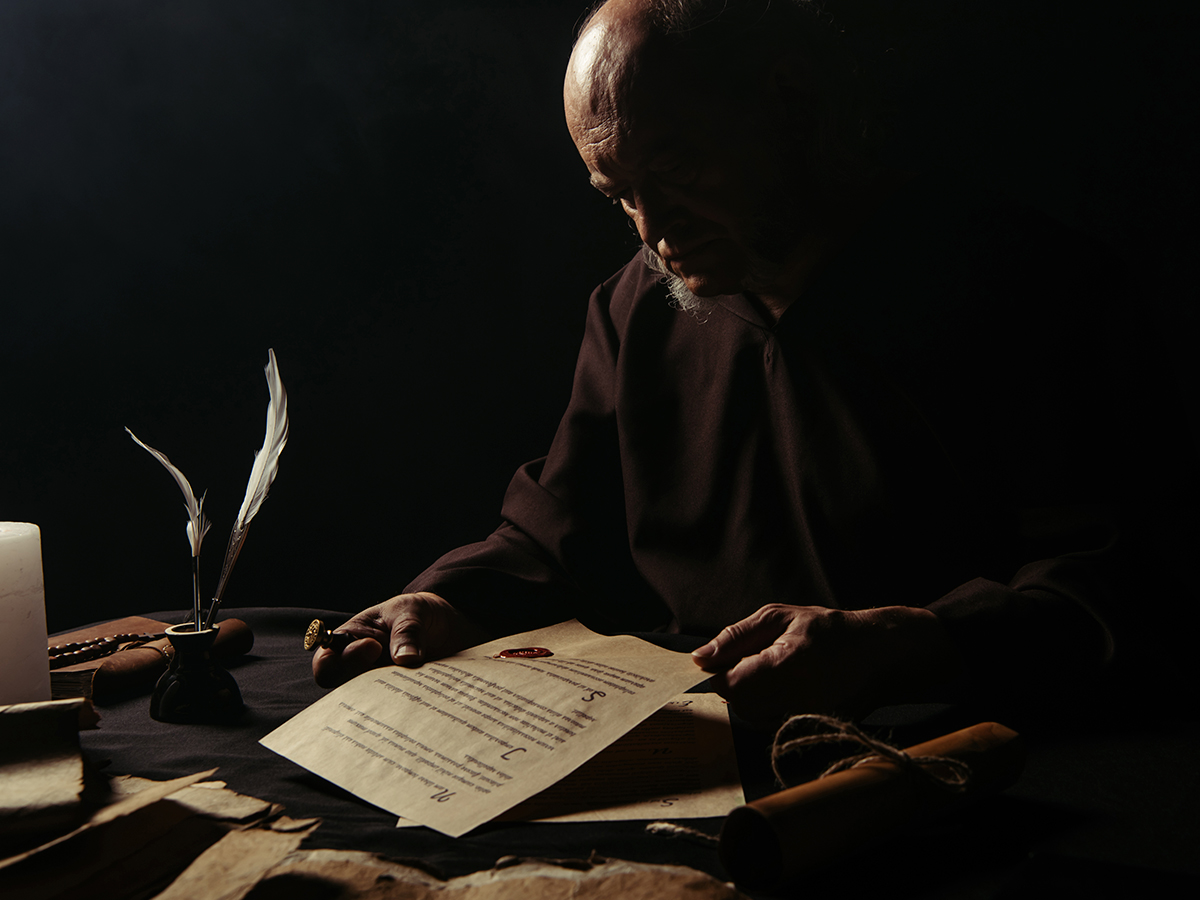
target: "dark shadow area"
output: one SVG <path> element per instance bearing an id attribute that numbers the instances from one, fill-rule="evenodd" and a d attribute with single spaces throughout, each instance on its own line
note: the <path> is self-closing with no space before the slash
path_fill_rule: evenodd
<path id="1" fill-rule="evenodd" d="M 322 878 L 288 873 L 266 879 L 253 887 L 245 896 L 254 900 L 333 900 L 345 894 L 340 884 Z"/>
<path id="2" fill-rule="evenodd" d="M 1009 873 L 1018 871 L 1032 849 L 1055 834 L 1076 826 L 1082 819 L 1080 812 L 998 795 L 923 824 L 914 825 L 871 848 L 862 848 L 854 857 L 857 863 L 849 860 L 805 877 L 802 889 L 813 896 L 841 896 L 865 900 L 884 892 L 904 896 L 932 896 L 953 895 L 968 883 L 975 896 L 988 896 Z M 782 888 L 777 896 L 795 896 Z M 980 879 L 980 873 L 988 873 L 987 879 Z"/>
<path id="3" fill-rule="evenodd" d="M 203 557 L 202 580 L 209 593 L 262 434 L 266 348 L 274 347 L 290 400 L 292 431 L 274 490 L 255 523 L 226 595 L 226 608 L 297 605 L 356 610 L 393 594 L 442 552 L 490 532 L 512 470 L 545 451 L 566 400 L 588 292 L 629 257 L 635 242 L 619 213 L 590 188 L 561 120 L 560 77 L 584 2 L 477 2 L 462 0 L 318 0 L 287 2 L 9 0 L 0 10 L 0 519 L 40 524 L 50 630 L 155 608 L 189 606 L 191 577 L 179 494 L 167 474 L 123 433 L 127 425 L 187 473 L 215 524 Z M 893 127 L 888 152 L 896 165 L 976 180 L 1042 209 L 1104 242 L 1135 276 L 1131 305 L 1161 349 L 1154 355 L 1166 374 L 1137 396 L 1150 418 L 1195 433 L 1197 372 L 1190 264 L 1196 185 L 1189 158 L 1196 131 L 1192 8 L 1169 2 L 957 3 L 949 1 L 830 3 L 826 5 L 878 83 Z M 1184 528 L 1164 552 L 1177 563 L 1190 546 Z"/>
<path id="4" fill-rule="evenodd" d="M 1022 865 L 996 896 L 997 900 L 1047 900 L 1069 896 L 1083 896 L 1100 900 L 1113 900 L 1136 896 L 1186 896 L 1200 888 L 1200 878 L 1183 873 L 1054 854 L 1034 853 Z"/>

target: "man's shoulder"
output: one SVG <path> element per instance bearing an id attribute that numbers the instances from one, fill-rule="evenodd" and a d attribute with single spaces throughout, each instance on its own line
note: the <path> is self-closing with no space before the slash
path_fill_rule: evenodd
<path id="1" fill-rule="evenodd" d="M 1010 318 L 1028 310 L 1097 308 L 1096 298 L 1118 291 L 1124 275 L 1115 256 L 1092 237 L 1027 202 L 964 181 L 921 177 L 897 191 L 828 274 L 827 286 L 836 291 L 840 302 L 849 291 L 865 306 L 859 317 L 890 323 L 897 316 L 986 314 L 990 311 Z"/>
<path id="2" fill-rule="evenodd" d="M 663 285 L 661 276 L 647 266 L 639 249 L 626 264 L 598 286 L 593 295 L 593 303 L 600 305 L 618 331 L 624 331 L 637 310 L 643 307 L 660 308 L 670 313 L 668 295 Z"/>
<path id="3" fill-rule="evenodd" d="M 657 290 L 661 293 L 661 277 L 646 265 L 640 248 L 626 263 L 601 284 L 600 289 L 615 298 L 636 298 Z"/>
<path id="4" fill-rule="evenodd" d="M 898 242 L 917 262 L 935 260 L 942 265 L 958 266 L 980 272 L 980 264 L 1015 273 L 1030 264 L 1083 265 L 1102 268 L 1111 256 L 1093 237 L 1010 192 L 1000 191 L 972 179 L 922 175 L 914 179 L 902 189 L 877 224 L 881 229 L 900 238 Z M 912 253 L 919 245 L 925 252 Z"/>

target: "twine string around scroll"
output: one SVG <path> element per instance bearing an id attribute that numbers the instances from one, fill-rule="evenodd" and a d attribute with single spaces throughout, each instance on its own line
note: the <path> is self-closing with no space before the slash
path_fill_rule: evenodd
<path id="1" fill-rule="evenodd" d="M 805 714 L 790 717 L 777 732 L 771 747 L 771 765 L 778 782 L 785 788 L 794 786 L 781 772 L 780 762 L 812 746 L 851 743 L 866 748 L 864 752 L 838 760 L 819 774 L 819 779 L 876 760 L 885 760 L 893 763 L 906 775 L 926 779 L 950 792 L 959 793 L 964 792 L 971 779 L 971 768 L 960 760 L 942 756 L 912 756 L 897 747 L 867 735 L 851 723 L 827 716 L 815 714 Z M 719 837 L 676 823 L 657 820 L 644 826 L 647 833 L 668 837 L 691 839 L 710 846 L 719 844 Z M 802 730 L 810 732 L 793 737 L 789 735 Z M 929 769 L 927 765 L 937 766 L 942 772 Z"/>
<path id="2" fill-rule="evenodd" d="M 780 763 L 790 756 L 801 753 L 807 748 L 841 743 L 855 744 L 865 748 L 863 752 L 840 759 L 821 772 L 818 779 L 877 760 L 889 761 L 906 774 L 927 779 L 951 792 L 962 793 L 971 779 L 971 768 L 960 760 L 942 756 L 911 756 L 895 746 L 867 735 L 851 723 L 827 716 L 814 714 L 791 716 L 777 731 L 771 750 L 771 765 L 777 779 L 785 788 L 793 786 L 782 773 Z"/>

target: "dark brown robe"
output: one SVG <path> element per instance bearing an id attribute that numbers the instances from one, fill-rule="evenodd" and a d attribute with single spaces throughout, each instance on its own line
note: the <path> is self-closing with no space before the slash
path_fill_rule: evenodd
<path id="1" fill-rule="evenodd" d="M 962 204 L 917 182 L 905 188 L 823 269 L 773 327 L 750 296 L 728 296 L 704 319 L 671 308 L 659 279 L 636 258 L 593 293 L 571 399 L 548 454 L 518 470 L 503 501 L 503 524 L 488 538 L 445 555 L 407 588 L 437 592 L 499 635 L 577 616 L 603 630 L 670 629 L 707 637 L 769 602 L 854 609 L 897 604 L 930 608 L 945 622 L 978 682 L 1038 681 L 1097 668 L 1112 654 L 1113 623 L 1120 618 L 1119 437 L 1104 331 L 1105 303 L 1117 276 L 1093 245 L 1041 215 L 998 203 Z"/>

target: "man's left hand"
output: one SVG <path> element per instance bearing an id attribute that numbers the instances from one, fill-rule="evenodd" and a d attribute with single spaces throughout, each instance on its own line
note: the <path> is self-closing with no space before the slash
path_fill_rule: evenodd
<path id="1" fill-rule="evenodd" d="M 928 699 L 927 692 L 938 687 L 951 688 L 960 677 L 961 659 L 936 615 L 926 609 L 896 606 L 854 611 L 771 604 L 729 627 L 692 654 L 696 663 L 713 674 L 712 685 L 743 719 L 775 725 L 786 716 L 803 713 L 826 713 L 856 718 L 882 705 Z"/>

